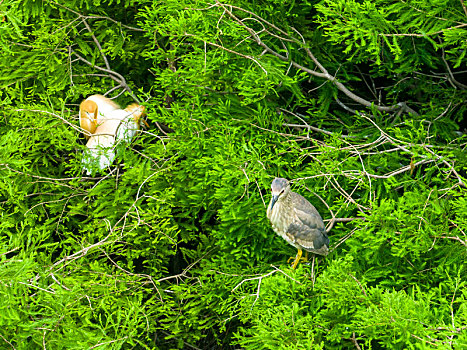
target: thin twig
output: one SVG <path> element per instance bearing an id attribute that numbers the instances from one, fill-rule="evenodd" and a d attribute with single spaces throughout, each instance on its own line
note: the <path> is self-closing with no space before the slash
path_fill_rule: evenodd
<path id="1" fill-rule="evenodd" d="M 259 16 L 255 15 L 256 19 L 271 26 L 273 29 L 278 30 L 284 35 L 289 38 L 304 49 L 309 57 L 316 65 L 320 71 L 314 70 L 299 64 L 288 57 L 288 55 L 284 56 L 271 48 L 264 42 L 260 38 L 259 33 L 244 23 L 244 21 L 233 14 L 233 8 L 237 9 L 240 11 L 251 14 L 250 12 L 241 8 L 228 5 L 216 0 L 216 4 L 224 10 L 231 18 L 245 29 L 257 43 L 260 46 L 267 52 L 283 61 L 290 63 L 296 68 L 313 76 L 325 79 L 331 82 L 342 92 L 351 99 L 364 106 L 370 108 L 375 108 L 381 111 L 391 112 L 401 110 L 401 109 L 410 113 L 417 114 L 404 103 L 398 103 L 391 106 L 384 106 L 375 104 L 355 94 L 351 91 L 334 76 L 330 74 L 314 55 L 303 40 L 301 41 L 291 36 L 284 31 L 271 24 Z M 227 51 L 237 54 L 237 53 L 222 46 L 215 44 L 215 46 Z"/>
<path id="2" fill-rule="evenodd" d="M 98 66 L 94 64 L 87 60 L 76 52 L 77 51 L 71 50 L 72 54 L 79 60 L 92 67 L 104 72 L 108 73 L 110 78 L 115 81 L 125 89 L 129 95 L 133 98 L 135 102 L 140 103 L 139 99 L 135 96 L 131 89 L 128 85 L 125 78 L 120 74 L 112 70 Z"/>
<path id="3" fill-rule="evenodd" d="M 4 336 L 0 334 L 0 336 L 7 344 L 11 346 L 12 349 L 16 350 L 16 349 Z"/>
<path id="4" fill-rule="evenodd" d="M 355 336 L 355 332 L 353 332 L 352 337 L 350 339 L 357 349 L 357 350 L 361 350 L 361 348 L 358 343 Z"/>
<path id="5" fill-rule="evenodd" d="M 111 70 L 109 63 L 106 56 L 103 51 L 102 46 L 101 46 L 99 41 L 98 40 L 95 36 L 91 28 L 85 19 L 81 20 L 89 32 L 100 53 L 105 63 L 107 69 L 110 70 Z"/>
<path id="6" fill-rule="evenodd" d="M 464 0 L 460 0 L 462 7 L 467 18 L 467 8 L 464 2 Z"/>

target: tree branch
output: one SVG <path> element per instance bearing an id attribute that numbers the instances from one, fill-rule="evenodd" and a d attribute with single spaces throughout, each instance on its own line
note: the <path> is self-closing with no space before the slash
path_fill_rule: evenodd
<path id="1" fill-rule="evenodd" d="M 101 67 L 93 64 L 89 61 L 84 58 L 75 51 L 71 50 L 72 54 L 76 56 L 77 59 L 85 63 L 91 67 L 95 68 L 101 71 L 108 73 L 110 78 L 115 81 L 128 92 L 130 96 L 134 99 L 135 102 L 140 103 L 139 99 L 134 95 L 131 89 L 128 85 L 125 78 L 123 76 L 116 72 L 112 70 Z"/>
<path id="2" fill-rule="evenodd" d="M 373 107 L 380 111 L 391 112 L 400 110 L 417 115 L 415 111 L 407 106 L 405 103 L 400 103 L 390 106 L 384 106 L 375 104 L 355 94 L 351 91 L 334 76 L 330 74 L 326 69 L 313 54 L 310 49 L 306 46 L 306 42 L 297 39 L 291 36 L 281 29 L 280 32 L 294 42 L 302 47 L 306 52 L 308 56 L 316 65 L 319 68 L 320 72 L 301 65 L 290 59 L 290 57 L 282 55 L 269 47 L 266 43 L 263 42 L 256 31 L 244 23 L 244 21 L 235 16 L 229 8 L 234 8 L 229 5 L 222 3 L 218 0 L 216 0 L 216 4 L 221 7 L 231 18 L 245 29 L 257 43 L 260 46 L 267 52 L 283 61 L 291 63 L 294 67 L 307 73 L 313 76 L 325 79 L 332 83 L 347 96 L 354 101 L 366 107 Z M 259 16 L 255 15 L 257 19 L 277 30 L 279 29 Z M 250 14 L 250 12 L 238 7 L 234 7 L 239 10 Z M 226 50 L 225 47 L 218 45 L 216 46 Z M 292 29 L 297 32 L 293 27 Z"/>

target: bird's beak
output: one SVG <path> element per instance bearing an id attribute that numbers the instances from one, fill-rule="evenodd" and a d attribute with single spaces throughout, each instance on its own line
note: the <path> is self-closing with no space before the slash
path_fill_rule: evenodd
<path id="1" fill-rule="evenodd" d="M 274 205 L 277 201 L 279 197 L 279 195 L 277 194 L 272 194 L 272 196 L 270 206 L 270 210 L 272 210 Z"/>

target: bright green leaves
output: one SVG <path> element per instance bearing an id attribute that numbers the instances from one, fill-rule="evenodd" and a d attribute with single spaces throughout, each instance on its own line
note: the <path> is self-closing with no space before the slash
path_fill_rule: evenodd
<path id="1" fill-rule="evenodd" d="M 454 219 L 449 202 L 444 199 L 438 199 L 439 194 L 434 189 L 428 192 L 421 190 L 406 192 L 397 200 L 385 200 L 373 208 L 373 215 L 360 224 L 354 235 L 355 240 L 349 247 L 350 251 L 356 252 L 357 259 L 365 271 L 363 275 L 366 281 L 377 285 L 381 284 L 398 288 L 407 285 L 418 284 L 421 289 L 429 290 L 433 279 L 444 278 L 432 272 L 421 279 L 420 275 L 424 271 L 434 269 L 432 262 L 450 260 L 450 263 L 459 266 L 466 256 L 465 250 L 460 243 L 449 237 L 458 235 L 458 231 L 450 224 Z M 392 270 L 395 275 L 387 276 L 388 269 Z"/>
<path id="2" fill-rule="evenodd" d="M 395 64 L 399 65 L 401 70 L 409 71 L 417 68 L 421 65 L 433 66 L 432 57 L 439 47 L 445 47 L 451 49 L 452 45 L 463 45 L 460 40 L 465 33 L 456 33 L 455 25 L 464 19 L 465 15 L 459 11 L 455 14 L 450 10 L 456 7 L 457 3 L 450 1 L 425 2 L 421 1 L 398 2 L 390 4 L 385 1 L 365 1 L 361 2 L 353 1 L 325 1 L 316 7 L 321 14 L 319 18 L 319 25 L 324 28 L 331 41 L 345 45 L 344 51 L 352 61 L 361 62 L 369 52 L 377 65 L 388 65 L 393 60 Z M 454 54 L 447 59 L 459 66 L 459 53 Z M 440 35 L 446 42 L 435 40 Z M 454 55 L 458 57 L 454 62 Z"/>
<path id="3" fill-rule="evenodd" d="M 344 52 L 359 62 L 363 59 L 364 53 L 360 54 L 360 47 L 373 55 L 377 64 L 381 64 L 381 42 L 380 33 L 384 33 L 391 30 L 391 26 L 384 20 L 386 16 L 377 6 L 374 2 L 366 1 L 362 2 L 352 1 L 326 1 L 315 6 L 324 17 L 319 17 L 319 22 L 320 26 L 325 28 L 326 35 L 329 36 L 332 41 L 346 44 Z M 360 24 L 365 21 L 366 27 Z"/>
<path id="4" fill-rule="evenodd" d="M 0 124 L 0 293 L 1 335 L 16 347 L 79 348 L 218 348 L 273 349 L 422 348 L 464 345 L 467 317 L 465 281 L 467 203 L 463 187 L 467 159 L 461 121 L 466 110 L 464 89 L 447 73 L 442 54 L 451 68 L 461 67 L 465 54 L 462 27 L 447 29 L 464 14 L 449 1 L 372 1 L 266 1 L 225 4 L 197 1 L 85 1 L 29 2 L 26 11 L 0 3 L 1 44 L 0 77 L 2 114 Z M 121 91 L 118 73 L 147 108 L 149 125 L 128 145 L 119 145 L 113 166 L 92 177 L 83 176 L 81 161 L 85 140 L 77 128 L 78 103 L 88 94 L 109 92 L 114 97 Z M 330 230 L 331 254 L 292 270 L 286 261 L 297 251 L 274 233 L 266 216 L 271 181 L 276 175 L 292 180 L 292 188 L 314 204 L 328 224 L 332 216 L 343 219 Z M 365 110 L 336 87 L 335 80 L 314 76 L 299 68 L 318 69 L 307 49 L 341 83 L 374 106 Z M 408 114 L 405 110 L 382 112 L 375 104 L 387 105 L 404 101 L 419 114 Z M 258 39 L 287 59 L 282 60 L 257 43 Z M 126 92 L 117 98 L 123 106 L 131 101 Z M 113 73 L 108 74 L 105 56 Z"/>

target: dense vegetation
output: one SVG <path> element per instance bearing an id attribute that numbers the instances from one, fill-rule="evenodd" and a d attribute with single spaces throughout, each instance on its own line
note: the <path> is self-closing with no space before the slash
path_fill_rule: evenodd
<path id="1" fill-rule="evenodd" d="M 464 126 L 467 107 L 467 4 L 462 0 L 284 0 L 239 0 L 229 3 L 205 0 L 0 0 L 0 301 L 0 347 L 7 349 L 240 349 L 467 349 L 467 253 L 466 138 Z M 149 124 L 106 172 L 85 176 L 81 163 L 85 141 L 77 123 L 78 105 L 88 94 L 107 93 L 123 105 L 137 101 L 147 106 Z M 330 230 L 331 254 L 292 270 L 286 259 L 297 251 L 274 234 L 265 215 L 270 183 L 275 176 L 288 177 L 294 190 L 308 198 L 318 208 Z"/>

